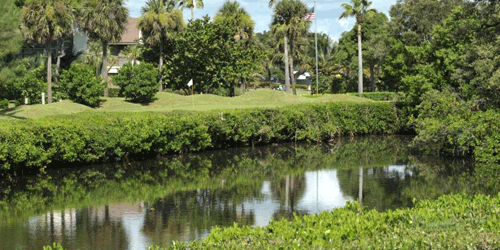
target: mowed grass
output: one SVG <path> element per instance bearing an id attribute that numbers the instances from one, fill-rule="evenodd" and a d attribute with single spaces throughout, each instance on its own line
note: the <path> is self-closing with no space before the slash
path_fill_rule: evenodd
<path id="1" fill-rule="evenodd" d="M 234 109 L 253 108 L 260 107 L 269 108 L 303 103 L 336 102 L 340 101 L 349 102 L 372 102 L 372 100 L 358 97 L 340 94 L 336 95 L 331 95 L 315 98 L 310 98 L 288 94 L 280 91 L 265 89 L 260 89 L 255 91 L 251 91 L 239 96 L 231 98 L 208 94 L 189 96 L 184 96 L 165 92 L 157 94 L 157 100 L 147 105 L 136 104 L 127 101 L 123 98 L 104 98 L 105 102 L 101 104 L 100 108 L 93 109 L 83 105 L 72 102 L 68 100 L 51 104 L 43 105 L 24 105 L 14 108 L 0 110 L 0 119 L 10 119 L 14 118 L 23 119 L 31 119 L 57 115 L 65 115 L 88 111 L 92 112 L 107 111 L 122 111 L 139 112 L 143 111 L 166 112 L 176 110 L 203 111 L 217 109 Z"/>

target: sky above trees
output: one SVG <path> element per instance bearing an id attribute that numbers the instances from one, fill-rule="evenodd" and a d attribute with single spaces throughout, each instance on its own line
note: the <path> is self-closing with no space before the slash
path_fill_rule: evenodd
<path id="1" fill-rule="evenodd" d="M 338 18 L 342 12 L 341 3 L 349 3 L 351 0 L 318 0 L 316 13 L 317 17 L 318 32 L 323 32 L 329 34 L 333 39 L 338 39 L 343 32 L 351 29 L 355 23 L 355 18 L 339 20 Z M 255 32 L 261 32 L 265 30 L 269 30 L 269 26 L 271 22 L 272 10 L 268 6 L 269 0 L 239 0 L 241 6 L 245 8 L 252 18 L 256 23 L 255 28 Z M 205 15 L 213 17 L 226 0 L 204 0 L 204 9 L 201 10 L 195 9 L 195 18 L 200 18 Z M 375 8 L 380 12 L 384 12 L 388 17 L 388 12 L 391 5 L 396 3 L 396 0 L 372 0 L 371 8 Z M 141 7 L 145 5 L 146 0 L 129 0 L 127 4 L 131 17 L 139 17 Z M 187 19 L 190 17 L 190 10 L 186 9 L 184 12 L 184 18 Z M 314 4 L 313 0 L 304 1 L 308 6 L 312 8 Z M 314 30 L 314 24 L 310 29 Z"/>

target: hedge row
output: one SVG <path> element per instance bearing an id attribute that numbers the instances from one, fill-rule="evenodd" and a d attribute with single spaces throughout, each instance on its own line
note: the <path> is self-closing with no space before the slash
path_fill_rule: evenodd
<path id="1" fill-rule="evenodd" d="M 122 159 L 127 154 L 165 154 L 227 147 L 236 145 L 242 146 L 273 142 L 300 140 L 321 141 L 344 135 L 379 134 L 393 134 L 399 129 L 399 122 L 394 105 L 390 103 L 323 103 L 313 104 L 295 105 L 273 109 L 254 109 L 194 112 L 173 112 L 163 113 L 143 112 L 139 113 L 125 112 L 87 112 L 66 116 L 0 123 L 0 169 L 16 169 L 20 166 L 24 169 L 45 167 L 53 163 L 89 163 L 110 161 Z"/>
<path id="2" fill-rule="evenodd" d="M 398 101 L 401 99 L 402 95 L 401 93 L 393 92 L 364 92 L 362 96 L 366 98 L 371 99 L 377 101 Z M 346 93 L 349 95 L 355 96 L 359 96 L 359 94 L 357 93 Z"/>
<path id="3" fill-rule="evenodd" d="M 382 213 L 372 210 L 360 215 L 358 202 L 347 203 L 345 207 L 328 212 L 300 217 L 296 216 L 292 221 L 281 220 L 272 222 L 267 226 L 253 229 L 248 226 L 238 227 L 235 223 L 234 227 L 213 229 L 207 239 L 192 242 L 187 246 L 182 242 L 176 242 L 165 249 L 500 249 L 500 198 L 478 195 L 471 197 L 464 194 L 458 195 L 445 195 L 434 201 L 419 201 L 415 208 L 407 209 L 390 210 Z M 149 249 L 164 249 L 157 247 L 150 247 Z"/>

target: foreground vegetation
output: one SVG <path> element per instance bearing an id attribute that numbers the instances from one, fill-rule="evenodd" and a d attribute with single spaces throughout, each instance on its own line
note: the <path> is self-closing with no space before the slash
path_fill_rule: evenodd
<path id="1" fill-rule="evenodd" d="M 357 202 L 347 204 L 344 208 L 318 214 L 296 217 L 292 221 L 281 220 L 272 222 L 266 227 L 253 229 L 247 226 L 241 227 L 215 228 L 206 239 L 187 244 L 180 242 L 171 245 L 168 249 L 305 249 L 457 249 L 494 249 L 500 247 L 500 196 L 493 197 L 482 195 L 470 196 L 463 194 L 443 196 L 434 201 L 425 200 L 417 202 L 415 208 L 380 212 L 371 210 L 359 215 L 359 206 Z"/>

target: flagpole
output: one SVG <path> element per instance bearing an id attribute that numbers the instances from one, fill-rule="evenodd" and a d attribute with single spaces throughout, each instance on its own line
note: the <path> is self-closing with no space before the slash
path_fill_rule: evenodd
<path id="1" fill-rule="evenodd" d="M 316 0 L 314 1 L 314 5 L 315 23 L 315 48 L 316 70 L 316 81 L 317 89 L 316 94 L 320 93 L 319 92 L 319 81 L 318 64 L 318 53 L 317 36 L 317 25 L 316 8 Z"/>

